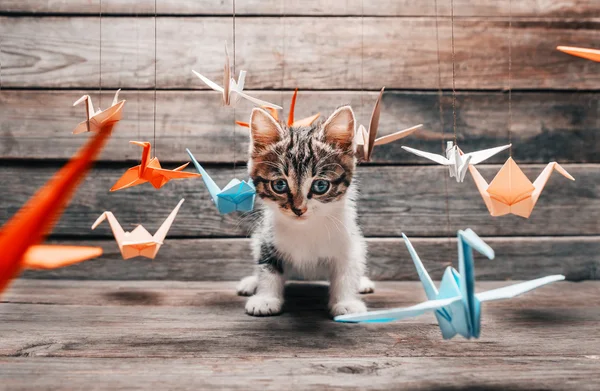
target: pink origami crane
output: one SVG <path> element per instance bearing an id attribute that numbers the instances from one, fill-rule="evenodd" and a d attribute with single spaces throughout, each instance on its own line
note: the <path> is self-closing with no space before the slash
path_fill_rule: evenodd
<path id="1" fill-rule="evenodd" d="M 489 185 L 473 165 L 469 165 L 469 169 L 475 181 L 477 187 L 489 211 L 492 216 L 500 216 L 508 214 L 512 214 L 527 218 L 529 217 L 543 190 L 553 170 L 557 170 L 561 174 L 571 180 L 575 180 L 569 173 L 556 162 L 549 163 L 538 177 L 533 184 L 529 180 L 510 156 L 509 158 Z"/>
<path id="2" fill-rule="evenodd" d="M 87 132 L 98 132 L 101 127 L 118 122 L 122 117 L 122 109 L 126 101 L 124 100 L 119 101 L 118 97 L 120 89 L 116 91 L 116 92 L 111 106 L 105 110 L 99 109 L 95 112 L 90 95 L 84 95 L 73 104 L 73 107 L 83 102 L 86 102 L 86 120 L 79 123 L 72 133 L 77 134 Z"/>
<path id="3" fill-rule="evenodd" d="M 154 259 L 158 252 L 184 200 L 182 199 L 153 236 L 142 225 L 138 225 L 132 232 L 125 232 L 111 211 L 106 211 L 96 220 L 92 226 L 92 231 L 107 218 L 124 260 L 140 256 L 151 259 Z"/>

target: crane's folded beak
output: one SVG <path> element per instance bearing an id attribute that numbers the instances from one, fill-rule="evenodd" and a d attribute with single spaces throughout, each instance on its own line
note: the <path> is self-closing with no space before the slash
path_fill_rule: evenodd
<path id="1" fill-rule="evenodd" d="M 149 142 L 130 141 L 130 144 L 139 145 L 137 146 L 145 147 L 149 145 Z"/>

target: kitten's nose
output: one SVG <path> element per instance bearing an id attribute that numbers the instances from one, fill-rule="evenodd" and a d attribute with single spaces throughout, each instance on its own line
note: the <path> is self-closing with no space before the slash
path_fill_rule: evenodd
<path id="1" fill-rule="evenodd" d="M 305 213 L 306 213 L 307 209 L 307 207 L 305 206 L 299 209 L 294 207 L 291 208 L 294 214 L 295 214 L 299 217 Z"/>

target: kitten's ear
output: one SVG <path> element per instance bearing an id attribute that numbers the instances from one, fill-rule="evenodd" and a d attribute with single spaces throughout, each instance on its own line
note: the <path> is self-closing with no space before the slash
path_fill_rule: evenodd
<path id="1" fill-rule="evenodd" d="M 330 144 L 334 144 L 344 149 L 352 149 L 355 131 L 355 119 L 353 111 L 350 106 L 342 106 L 335 111 L 326 121 L 323 126 L 323 134 L 326 142 Z"/>
<path id="2" fill-rule="evenodd" d="M 260 108 L 253 108 L 251 115 L 249 125 L 251 136 L 251 152 L 263 149 L 268 146 L 278 142 L 282 139 L 283 130 L 277 121 L 266 111 Z"/>

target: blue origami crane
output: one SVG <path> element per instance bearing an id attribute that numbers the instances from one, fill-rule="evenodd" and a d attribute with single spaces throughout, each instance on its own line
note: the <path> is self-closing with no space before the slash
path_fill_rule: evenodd
<path id="1" fill-rule="evenodd" d="M 435 286 L 408 238 L 403 233 L 403 238 L 416 267 L 419 276 L 429 301 L 410 307 L 369 312 L 358 314 L 343 315 L 335 317 L 335 321 L 341 322 L 360 323 L 390 322 L 420 315 L 427 312 L 433 311 L 436 317 L 444 339 L 449 339 L 458 334 L 466 338 L 478 338 L 480 334 L 481 314 L 481 302 L 494 300 L 509 299 L 555 281 L 564 280 L 564 275 L 553 275 L 476 294 L 474 289 L 475 281 L 473 254 L 472 249 L 476 250 L 490 259 L 494 259 L 494 251 L 473 230 L 458 231 L 458 245 L 459 267 L 460 273 L 450 266 L 446 268 L 438 291 Z"/>
<path id="2" fill-rule="evenodd" d="M 202 178 L 211 196 L 212 200 L 220 213 L 225 214 L 231 213 L 237 211 L 247 212 L 253 210 L 255 200 L 256 192 L 254 185 L 250 179 L 248 182 L 241 180 L 233 179 L 222 189 L 217 185 L 195 158 L 189 149 L 186 149 L 187 152 L 198 171 L 202 176 Z"/>

